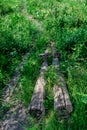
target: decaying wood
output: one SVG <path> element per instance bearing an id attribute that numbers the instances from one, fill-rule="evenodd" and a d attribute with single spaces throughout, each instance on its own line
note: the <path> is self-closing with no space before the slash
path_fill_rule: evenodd
<path id="1" fill-rule="evenodd" d="M 60 73 L 59 76 L 59 80 L 58 78 L 59 83 L 58 84 L 60 85 L 56 85 L 56 83 L 53 88 L 54 98 L 54 109 L 59 112 L 57 113 L 62 116 L 66 116 L 64 117 L 68 116 L 68 114 L 72 112 L 73 109 L 72 106 L 68 92 L 66 86 L 64 79 L 61 75 Z"/>
<path id="2" fill-rule="evenodd" d="M 44 79 L 44 72 L 46 71 L 48 64 L 47 66 L 47 62 L 46 57 L 45 57 L 48 52 L 46 49 L 45 54 L 42 54 L 41 56 L 44 60 L 40 71 L 40 75 L 36 83 L 33 95 L 28 109 L 31 115 L 32 115 L 37 118 L 41 117 L 40 116 L 45 114 L 44 101 L 45 90 L 44 85 L 45 87 L 46 81 Z"/>
<path id="3" fill-rule="evenodd" d="M 60 81 L 62 84 L 61 85 L 63 92 L 65 103 L 66 109 L 68 113 L 71 113 L 73 109 L 72 104 L 70 100 L 70 99 L 66 85 L 66 84 L 62 75 L 60 73 Z"/>
<path id="4" fill-rule="evenodd" d="M 62 87 L 59 87 L 59 86 L 55 84 L 53 88 L 54 98 L 54 110 L 58 112 L 59 116 L 66 116 L 67 112 L 66 114 L 66 109 L 65 106 L 66 108 L 65 103 L 63 92 L 63 91 Z"/>
<path id="5" fill-rule="evenodd" d="M 9 104 L 10 98 L 11 97 L 16 86 L 17 86 L 18 80 L 20 76 L 20 72 L 23 68 L 23 66 L 28 57 L 29 53 L 28 51 L 22 58 L 22 61 L 15 70 L 14 73 L 12 77 L 8 82 L 4 88 L 3 87 L 2 97 L 4 101 L 4 102 L 8 102 Z"/>
<path id="6" fill-rule="evenodd" d="M 57 53 L 57 49 L 54 43 L 55 42 L 51 42 L 52 50 L 53 61 L 52 62 L 53 67 L 56 69 L 56 72 L 59 68 L 59 61 L 58 56 L 59 58 L 59 53 Z"/>
<path id="7" fill-rule="evenodd" d="M 27 119 L 29 115 L 28 116 L 28 112 L 27 108 L 25 108 L 21 102 L 17 101 L 15 101 L 13 106 L 6 114 L 3 119 L 0 123 L 0 130 L 25 130 L 24 126 L 27 125 L 28 125 L 28 120 Z"/>
<path id="8" fill-rule="evenodd" d="M 71 103 L 69 95 L 67 89 L 66 84 L 62 75 L 59 71 L 58 73 L 59 67 L 59 63 L 58 56 L 56 52 L 56 48 L 54 46 L 52 47 L 53 51 L 53 63 L 52 63 L 54 68 L 55 68 L 56 73 L 57 71 L 58 77 L 58 84 L 57 85 L 55 84 L 53 88 L 54 100 L 54 108 L 58 113 L 60 116 L 68 117 L 69 113 L 71 113 L 73 109 L 72 107 L 72 103 Z"/>
<path id="9" fill-rule="evenodd" d="M 41 69 L 40 75 L 36 83 L 33 95 L 31 101 L 31 102 L 28 109 L 30 113 L 31 114 L 36 117 L 39 118 L 37 117 L 41 117 L 40 116 L 45 114 L 44 101 L 44 94 L 45 94 L 44 90 L 45 92 L 44 87 L 46 83 L 44 79 L 44 75 L 43 75 L 47 67 L 47 63 L 45 62 L 43 62 Z"/>

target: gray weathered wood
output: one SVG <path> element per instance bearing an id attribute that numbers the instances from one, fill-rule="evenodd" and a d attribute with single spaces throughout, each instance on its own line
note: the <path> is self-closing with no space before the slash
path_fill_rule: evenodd
<path id="1" fill-rule="evenodd" d="M 59 114 L 60 115 L 64 115 L 65 113 L 65 111 L 63 110 L 65 107 L 64 97 L 62 88 L 55 84 L 53 88 L 54 98 L 54 110 L 57 110 Z"/>
<path id="2" fill-rule="evenodd" d="M 28 109 L 30 113 L 31 114 L 36 117 L 39 118 L 37 117 L 41 117 L 40 116 L 45 114 L 44 101 L 44 97 L 45 91 L 44 87 L 46 83 L 44 79 L 44 73 L 47 67 L 47 63 L 45 62 L 43 62 L 40 73 L 40 75 L 36 83 L 33 95 L 31 101 L 31 102 Z"/>
<path id="3" fill-rule="evenodd" d="M 3 119 L 4 120 L 0 121 L 0 130 L 25 130 L 24 126 L 27 125 L 28 125 L 28 120 L 27 119 L 29 115 L 28 116 L 28 112 L 27 108 L 25 108 L 21 102 L 16 100 L 14 103 L 14 104 L 6 114 Z"/>
<path id="4" fill-rule="evenodd" d="M 46 81 L 44 79 L 44 72 L 46 71 L 48 64 L 47 66 L 47 61 L 45 56 L 46 56 L 46 53 L 48 53 L 47 49 L 45 52 L 45 55 L 42 55 L 40 56 L 43 57 L 44 60 L 40 71 L 40 75 L 37 81 L 35 86 L 33 95 L 29 106 L 28 109 L 31 115 L 32 115 L 37 118 L 41 117 L 40 116 L 45 114 L 44 101 L 45 90 L 44 86 L 46 85 Z"/>
<path id="5" fill-rule="evenodd" d="M 11 95 L 12 97 L 13 92 L 17 85 L 19 77 L 20 77 L 20 72 L 23 68 L 23 66 L 29 55 L 29 52 L 28 52 L 23 56 L 22 57 L 22 61 L 15 70 L 13 76 L 12 77 L 8 82 L 4 88 L 3 87 L 2 97 L 4 101 L 5 102 L 9 103 L 10 101 Z"/>
<path id="6" fill-rule="evenodd" d="M 68 113 L 71 113 L 73 110 L 72 104 L 70 100 L 70 99 L 66 85 L 65 81 L 62 75 L 60 73 L 60 82 L 62 83 L 61 86 L 63 90 L 63 92 L 65 103 L 66 109 Z"/>
<path id="7" fill-rule="evenodd" d="M 56 110 L 60 116 L 63 116 L 68 117 L 68 114 L 72 112 L 73 108 L 72 107 L 72 103 L 71 103 L 69 95 L 67 89 L 65 81 L 62 75 L 58 70 L 59 70 L 59 63 L 58 56 L 56 54 L 56 50 L 54 46 L 52 46 L 53 52 L 53 63 L 52 63 L 54 68 L 58 75 L 58 84 L 57 85 L 55 84 L 53 88 L 54 100 L 54 110 Z"/>

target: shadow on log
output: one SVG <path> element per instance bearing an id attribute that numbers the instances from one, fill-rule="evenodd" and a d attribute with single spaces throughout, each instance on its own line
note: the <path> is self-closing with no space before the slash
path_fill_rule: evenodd
<path id="1" fill-rule="evenodd" d="M 40 72 L 40 74 L 35 86 L 34 91 L 30 104 L 28 108 L 30 114 L 36 118 L 38 119 L 43 115 L 45 114 L 44 102 L 45 90 L 44 86 L 46 85 L 46 81 L 44 79 L 44 73 L 47 69 L 48 64 L 47 63 L 47 59 L 48 51 L 49 47 L 48 47 L 45 52 L 46 53 L 39 55 L 42 57 L 43 61 L 42 66 Z"/>
<path id="2" fill-rule="evenodd" d="M 53 54 L 53 60 L 52 64 L 55 70 L 58 75 L 58 85 L 55 84 L 53 88 L 54 100 L 54 111 L 55 109 L 58 113 L 60 119 L 68 118 L 70 112 L 71 113 L 73 110 L 72 103 L 71 103 L 69 95 L 67 89 L 65 81 L 62 75 L 59 71 L 59 63 L 58 56 L 59 58 L 59 53 L 56 52 L 57 49 L 56 48 L 54 44 L 54 42 L 52 46 Z"/>
<path id="3" fill-rule="evenodd" d="M 27 109 L 25 108 L 21 102 L 17 101 L 16 102 L 15 100 L 14 105 L 6 114 L 3 119 L 0 123 L 0 130 L 25 130 L 24 126 L 27 126 L 28 124 L 27 116 L 28 117 L 29 116 L 28 113 Z"/>

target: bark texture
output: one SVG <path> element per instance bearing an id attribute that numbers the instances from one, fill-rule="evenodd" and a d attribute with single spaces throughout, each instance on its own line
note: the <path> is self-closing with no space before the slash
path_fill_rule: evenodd
<path id="1" fill-rule="evenodd" d="M 44 88 L 46 84 L 46 81 L 44 79 L 44 74 L 47 69 L 48 64 L 47 63 L 47 57 L 49 54 L 49 48 L 50 50 L 49 46 L 50 45 L 48 45 L 44 53 L 39 55 L 41 56 L 41 57 L 43 61 L 40 72 L 39 78 L 38 78 L 35 86 L 33 95 L 29 106 L 28 109 L 31 115 L 32 115 L 38 119 L 43 115 L 45 115 L 44 100 L 45 92 L 45 88 Z"/>
<path id="2" fill-rule="evenodd" d="M 0 123 L 0 130 L 25 130 L 24 126 L 27 125 L 28 121 L 27 120 L 28 112 L 26 108 L 25 108 L 21 102 L 17 101 L 14 103 L 14 105 L 7 113 L 4 117 L 2 121 Z"/>
<path id="3" fill-rule="evenodd" d="M 23 66 L 28 57 L 29 53 L 28 52 L 23 56 L 22 57 L 22 61 L 15 70 L 13 75 L 4 88 L 2 93 L 2 97 L 4 101 L 4 102 L 8 102 L 9 103 L 11 97 L 16 86 L 17 86 L 18 80 L 20 76 L 20 72 L 23 68 Z"/>
<path id="4" fill-rule="evenodd" d="M 37 118 L 41 117 L 40 116 L 45 114 L 44 101 L 45 90 L 44 85 L 45 87 L 46 81 L 44 79 L 44 72 L 46 71 L 47 67 L 47 63 L 45 60 L 43 63 L 40 71 L 40 75 L 36 83 L 33 95 L 28 109 L 31 115 L 32 115 Z"/>
<path id="5" fill-rule="evenodd" d="M 54 100 L 54 110 L 56 110 L 61 117 L 62 117 L 62 116 L 66 118 L 67 117 L 69 116 L 69 113 L 71 113 L 73 109 L 72 104 L 70 100 L 70 99 L 66 85 L 65 81 L 62 74 L 59 72 L 59 63 L 58 56 L 56 52 L 57 48 L 56 50 L 56 46 L 55 48 L 53 44 L 52 50 L 53 48 L 53 62 L 52 63 L 56 73 L 58 74 L 58 84 L 57 85 L 55 84 L 53 88 Z"/>

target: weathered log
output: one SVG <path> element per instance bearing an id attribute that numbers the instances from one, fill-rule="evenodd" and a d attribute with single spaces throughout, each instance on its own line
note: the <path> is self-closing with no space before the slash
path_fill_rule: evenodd
<path id="1" fill-rule="evenodd" d="M 62 84 L 61 85 L 63 92 L 65 103 L 66 109 L 68 113 L 71 113 L 73 110 L 72 104 L 70 100 L 70 99 L 66 85 L 65 81 L 62 75 L 60 73 L 60 81 Z"/>
<path id="2" fill-rule="evenodd" d="M 27 107 L 26 109 L 20 101 L 15 101 L 13 106 L 6 114 L 3 119 L 0 123 L 0 130 L 25 130 L 24 126 L 27 125 L 28 125 L 28 120 L 27 119 L 29 115 L 28 116 L 28 112 Z"/>
<path id="3" fill-rule="evenodd" d="M 60 116 L 68 117 L 69 113 L 71 113 L 73 109 L 72 107 L 72 103 L 71 103 L 69 95 L 67 89 L 66 84 L 62 75 L 59 71 L 58 73 L 59 68 L 59 64 L 58 55 L 56 52 L 56 48 L 54 46 L 52 47 L 53 51 L 53 63 L 52 64 L 55 70 L 58 75 L 58 84 L 57 85 L 55 84 L 53 88 L 54 100 L 54 110 L 56 110 Z"/>
<path id="4" fill-rule="evenodd" d="M 44 105 L 44 96 L 45 92 L 44 91 L 44 87 L 46 83 L 44 79 L 44 76 L 43 75 L 47 67 L 47 63 L 43 62 L 43 66 L 42 64 L 40 75 L 36 83 L 33 95 L 31 101 L 31 102 L 28 109 L 31 115 L 32 115 L 38 118 L 39 116 L 40 118 L 40 116 L 45 114 L 45 109 L 43 103 Z"/>
<path id="5" fill-rule="evenodd" d="M 9 103 L 11 97 L 15 88 L 16 88 L 18 81 L 18 80 L 20 76 L 20 72 L 23 68 L 23 66 L 28 57 L 29 53 L 28 51 L 23 57 L 22 55 L 22 61 L 15 70 L 13 76 L 12 77 L 8 82 L 4 88 L 3 87 L 2 97 L 4 101 L 5 102 Z"/>
<path id="6" fill-rule="evenodd" d="M 58 78 L 59 82 L 59 85 L 57 85 L 55 84 L 53 88 L 54 98 L 54 110 L 56 110 L 60 116 L 68 116 L 70 112 L 71 113 L 73 109 L 72 106 L 72 104 L 70 100 L 70 99 L 66 86 L 64 79 L 61 75 L 60 73 L 59 75 L 59 80 Z"/>
<path id="7" fill-rule="evenodd" d="M 51 42 L 52 50 L 53 61 L 52 62 L 53 67 L 57 70 L 55 71 L 59 70 L 59 59 L 58 58 L 60 54 L 57 52 L 57 49 L 54 42 Z"/>
<path id="8" fill-rule="evenodd" d="M 58 112 L 59 116 L 66 116 L 66 109 L 65 106 L 66 108 L 65 103 L 63 92 L 63 91 L 62 87 L 59 87 L 59 86 L 55 84 L 53 88 L 54 98 L 54 110 Z"/>
<path id="9" fill-rule="evenodd" d="M 48 64 L 47 66 L 47 62 L 46 57 L 45 57 L 48 52 L 47 51 L 46 49 L 45 54 L 46 55 L 41 55 L 42 58 L 43 56 L 44 61 L 41 68 L 40 73 L 40 75 L 37 81 L 35 86 L 34 91 L 30 104 L 28 108 L 30 114 L 37 118 L 37 119 L 41 117 L 41 115 L 44 115 L 45 114 L 44 101 L 45 90 L 44 87 L 46 83 L 46 81 L 44 79 L 44 72 L 46 71 Z"/>

